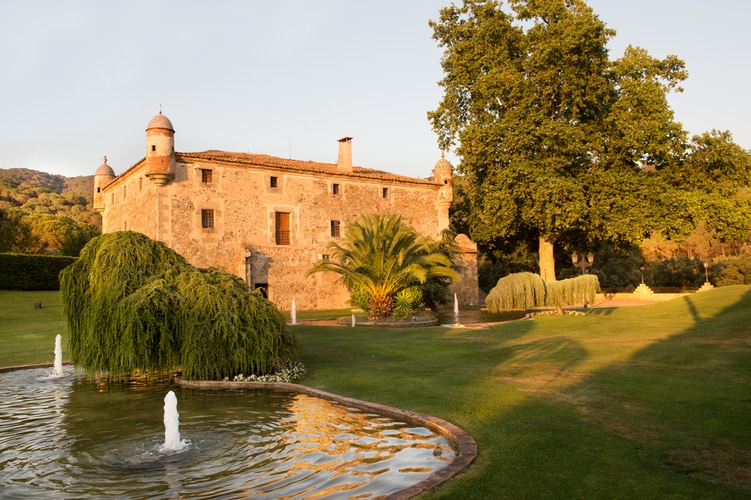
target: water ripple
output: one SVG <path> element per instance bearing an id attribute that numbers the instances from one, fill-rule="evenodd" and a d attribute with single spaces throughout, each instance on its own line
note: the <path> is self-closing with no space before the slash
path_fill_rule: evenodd
<path id="1" fill-rule="evenodd" d="M 63 378 L 46 378 L 48 370 L 39 369 L 0 373 L 0 492 L 11 497 L 58 498 L 62 496 L 80 498 L 125 497 L 134 499 L 159 497 L 304 499 L 367 497 L 389 494 L 416 483 L 448 464 L 455 454 L 447 440 L 429 429 L 306 395 L 249 391 L 206 391 L 160 385 L 98 385 L 76 376 L 72 367 L 65 367 Z M 162 420 L 163 397 L 169 389 L 177 392 L 181 437 L 190 444 L 180 453 L 159 453 L 165 435 Z"/>

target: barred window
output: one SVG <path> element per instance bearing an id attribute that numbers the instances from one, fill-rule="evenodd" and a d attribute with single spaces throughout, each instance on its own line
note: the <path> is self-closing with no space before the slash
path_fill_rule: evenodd
<path id="1" fill-rule="evenodd" d="M 213 171 L 210 169 L 201 169 L 201 178 L 203 183 L 207 184 L 211 184 L 213 180 Z"/>
<path id="2" fill-rule="evenodd" d="M 333 183 L 332 188 L 332 194 L 334 195 L 338 195 L 340 192 L 340 187 L 338 183 Z"/>
<path id="3" fill-rule="evenodd" d="M 387 188 L 382 188 L 382 198 L 387 199 L 389 196 L 389 189 Z"/>
<path id="4" fill-rule="evenodd" d="M 202 228 L 207 229 L 214 228 L 214 210 L 204 209 L 201 212 L 201 218 Z"/>
<path id="5" fill-rule="evenodd" d="M 270 187 L 273 188 L 277 188 L 278 186 L 278 178 L 275 176 L 271 176 L 270 179 Z"/>
<path id="6" fill-rule="evenodd" d="M 340 237 L 341 233 L 341 222 L 337 220 L 331 220 L 330 223 L 331 232 L 331 236 L 336 238 Z"/>

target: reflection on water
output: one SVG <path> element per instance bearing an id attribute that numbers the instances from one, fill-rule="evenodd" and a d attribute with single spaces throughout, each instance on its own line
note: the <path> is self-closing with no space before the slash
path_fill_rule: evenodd
<path id="1" fill-rule="evenodd" d="M 101 386 L 76 377 L 71 367 L 66 367 L 63 378 L 45 379 L 46 370 L 24 370 L 0 374 L 0 496 L 39 498 L 95 498 L 113 496 L 132 498 L 167 498 L 174 497 L 299 499 L 369 497 L 391 493 L 416 483 L 448 464 L 455 455 L 447 440 L 430 430 L 307 395 L 258 391 L 208 391 L 153 384 L 113 384 Z M 183 452 L 159 453 L 165 435 L 162 420 L 164 394 L 173 389 L 177 395 L 181 437 L 189 443 Z"/>
<path id="2" fill-rule="evenodd" d="M 518 310 L 508 311 L 504 311 L 497 313 L 492 313 L 484 309 L 460 309 L 459 316 L 455 316 L 454 311 L 443 310 L 439 311 L 438 316 L 439 323 L 443 325 L 454 324 L 458 323 L 465 324 L 494 323 L 517 320 L 525 317 L 527 311 Z"/>

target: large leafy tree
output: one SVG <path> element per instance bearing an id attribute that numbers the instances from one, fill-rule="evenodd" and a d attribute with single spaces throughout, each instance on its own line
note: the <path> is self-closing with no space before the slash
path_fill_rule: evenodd
<path id="1" fill-rule="evenodd" d="M 0 252 L 27 253 L 40 253 L 44 251 L 45 247 L 41 242 L 39 237 L 33 234 L 32 229 L 24 220 L 23 214 L 17 210 L 7 210 L 0 208 Z"/>
<path id="2" fill-rule="evenodd" d="M 436 41 L 446 50 L 442 59 L 444 96 L 438 108 L 428 114 L 443 149 L 454 146 L 462 160 L 459 169 L 466 176 L 472 238 L 492 248 L 498 241 L 535 238 L 539 243 L 540 276 L 555 281 L 554 244 L 574 234 L 631 241 L 641 239 L 657 215 L 640 208 L 653 203 L 655 186 L 661 178 L 648 178 L 644 164 L 661 168 L 681 152 L 683 132 L 674 120 L 664 95 L 686 77 L 682 61 L 672 56 L 660 61 L 649 56 L 644 50 L 629 47 L 622 59 L 611 63 L 606 45 L 613 34 L 582 0 L 511 0 L 508 13 L 500 1 L 465 0 L 462 5 L 443 8 L 439 20 L 431 23 Z M 620 213 L 616 221 L 607 216 L 615 207 Z"/>
<path id="3" fill-rule="evenodd" d="M 722 241 L 731 240 L 745 240 L 751 231 L 751 154 L 735 143 L 730 133 L 713 130 L 693 137 L 688 146 L 687 153 L 683 161 L 675 164 L 662 173 L 669 183 L 683 192 L 686 203 L 686 213 L 693 223 L 694 227 L 704 226 L 708 232 Z"/>
<path id="4" fill-rule="evenodd" d="M 340 275 L 339 280 L 354 294 L 366 296 L 369 318 L 382 318 L 392 314 L 398 294 L 406 295 L 408 290 L 415 291 L 426 284 L 432 287 L 445 285 L 459 278 L 453 267 L 449 252 L 443 250 L 434 242 L 418 234 L 414 229 L 403 222 L 398 215 L 364 215 L 360 220 L 349 225 L 342 241 L 332 241 L 329 245 L 329 259 L 317 261 L 308 273 L 323 272 L 332 272 Z M 418 305 L 420 296 L 412 294 Z M 437 292 L 430 290 L 433 297 Z"/>

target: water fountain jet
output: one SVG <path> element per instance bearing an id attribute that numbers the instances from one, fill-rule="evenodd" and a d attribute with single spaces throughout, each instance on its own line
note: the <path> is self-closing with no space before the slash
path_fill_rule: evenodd
<path id="1" fill-rule="evenodd" d="M 60 334 L 57 334 L 55 339 L 54 358 L 54 363 L 53 370 L 50 377 L 58 378 L 63 376 L 62 351 L 62 338 Z"/>
<path id="2" fill-rule="evenodd" d="M 164 399 L 164 415 L 165 437 L 164 443 L 159 451 L 182 451 L 188 444 L 180 439 L 179 426 L 179 414 L 177 410 L 177 399 L 174 391 L 169 391 Z"/>
<path id="3" fill-rule="evenodd" d="M 73 373 L 73 366 L 65 366 L 65 376 L 51 383 L 40 376 L 50 368 L 19 369 L 0 373 L 0 455 L 17 456 L 10 467 L 0 468 L 0 496 L 16 497 L 96 499 L 127 491 L 129 498 L 183 498 L 217 496 L 236 498 L 263 495 L 298 499 L 303 492 L 320 495 L 379 496 L 412 489 L 419 492 L 452 476 L 473 460 L 477 445 L 445 421 L 438 428 L 435 417 L 415 420 L 416 414 L 316 392 L 310 388 L 300 392 L 258 390 L 254 383 L 197 381 L 195 386 L 176 388 L 191 440 L 180 440 L 178 426 L 172 427 L 180 451 L 169 451 L 166 431 L 164 450 L 156 424 L 169 400 L 174 400 L 174 417 L 166 420 L 177 424 L 176 396 L 164 395 L 170 390 L 165 382 L 143 384 L 119 383 L 102 384 Z M 8 418 L 33 413 L 36 418 Z M 290 480 L 290 470 L 296 471 L 294 481 Z M 140 408 L 134 412 L 134 396 Z M 457 455 L 450 440 L 461 450 Z"/>

